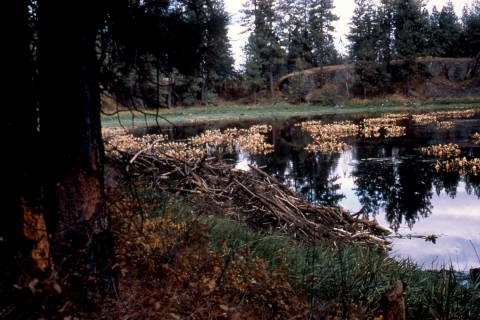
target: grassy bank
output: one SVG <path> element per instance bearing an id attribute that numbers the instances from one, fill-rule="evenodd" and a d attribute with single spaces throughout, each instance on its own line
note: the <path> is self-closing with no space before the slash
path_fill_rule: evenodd
<path id="1" fill-rule="evenodd" d="M 293 117 L 301 117 L 305 118 L 324 115 L 363 114 L 401 113 L 413 109 L 417 112 L 446 111 L 456 108 L 475 107 L 480 107 L 480 98 L 468 98 L 464 99 L 447 99 L 449 100 L 419 102 L 414 105 L 409 105 L 402 101 L 386 101 L 382 99 L 370 100 L 358 100 L 349 102 L 341 106 L 295 105 L 284 103 L 268 104 L 255 106 L 247 105 L 226 105 L 199 107 L 165 109 L 159 110 L 157 115 L 156 111 L 137 112 L 123 111 L 116 114 L 102 116 L 102 126 L 109 127 L 122 125 L 126 127 L 163 126 L 189 124 L 197 123 L 197 124 L 217 122 L 246 122 L 250 121 L 261 122 L 270 122 L 276 120 L 283 120 Z"/>
<path id="2" fill-rule="evenodd" d="M 296 243 L 292 237 L 279 231 L 262 234 L 251 231 L 240 223 L 212 216 L 197 216 L 191 206 L 170 195 L 148 188 L 125 193 L 122 198 L 114 203 L 119 238 L 116 253 L 125 255 L 118 258 L 121 266 L 120 288 L 121 296 L 106 307 L 114 318 L 128 314 L 137 318 L 170 319 L 196 318 L 201 319 L 288 319 L 298 315 L 302 319 L 379 319 L 381 294 L 395 281 L 402 280 L 407 284 L 406 297 L 407 319 L 480 319 L 480 279 L 466 279 L 447 266 L 433 272 L 421 270 L 421 266 L 409 260 L 396 261 L 373 248 L 355 245 L 326 248 Z"/>

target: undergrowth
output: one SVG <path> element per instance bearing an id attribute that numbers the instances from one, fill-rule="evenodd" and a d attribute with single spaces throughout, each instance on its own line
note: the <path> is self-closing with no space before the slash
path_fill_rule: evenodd
<path id="1" fill-rule="evenodd" d="M 197 216 L 193 206 L 172 195 L 151 188 L 135 189 L 131 187 L 126 191 L 110 195 L 110 207 L 114 217 L 113 226 L 116 237 L 116 264 L 119 280 L 116 289 L 117 296 L 102 304 L 102 318 L 169 319 L 373 319 L 379 315 L 380 298 L 385 289 L 398 280 L 403 280 L 407 286 L 406 299 L 407 319 L 480 319 L 480 278 L 468 278 L 446 266 L 435 272 L 427 272 L 410 259 L 397 261 L 373 247 L 354 245 L 326 248 L 298 243 L 290 236 L 279 231 L 272 231 L 261 234 L 251 230 L 241 223 L 214 216 Z"/>

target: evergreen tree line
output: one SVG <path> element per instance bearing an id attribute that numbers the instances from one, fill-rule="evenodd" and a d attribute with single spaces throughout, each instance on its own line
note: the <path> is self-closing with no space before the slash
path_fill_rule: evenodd
<path id="1" fill-rule="evenodd" d="M 456 14 L 451 0 L 439 11 L 434 5 L 431 15 L 426 8 L 426 1 L 420 0 L 382 0 L 378 2 L 371 0 L 355 0 L 356 6 L 351 23 L 350 32 L 347 37 L 350 42 L 349 53 L 359 77 L 359 81 L 365 96 L 375 90 L 383 89 L 385 93 L 393 77 L 407 82 L 407 96 L 410 88 L 410 80 L 418 75 L 420 71 L 420 66 L 417 62 L 417 58 L 427 56 L 453 58 L 466 57 L 475 57 L 480 51 L 480 1 L 476 0 L 469 6 L 464 6 L 461 20 Z M 396 70 L 397 74 L 393 74 L 392 62 L 397 65 Z"/>
<path id="2" fill-rule="evenodd" d="M 141 111 L 146 107 L 161 108 L 177 105 L 209 104 L 225 90 L 232 78 L 234 61 L 231 51 L 231 46 L 226 34 L 230 18 L 225 9 L 224 0 L 175 0 L 115 1 L 103 0 L 95 7 L 96 15 L 96 48 L 98 64 L 100 71 L 99 79 L 102 92 L 123 104 Z M 38 1 L 30 0 L 29 30 L 32 41 L 32 72 L 36 81 L 38 34 Z"/>
<path id="3" fill-rule="evenodd" d="M 144 105 L 151 107 L 170 107 L 174 105 L 192 105 L 198 103 L 209 104 L 224 90 L 232 76 L 234 60 L 230 51 L 230 44 L 227 37 L 227 28 L 230 18 L 226 12 L 223 0 L 181 0 L 175 1 L 163 0 L 135 1 L 135 6 L 123 7 L 118 14 L 122 20 L 107 19 L 105 27 L 99 36 L 99 46 L 98 51 L 102 53 L 102 60 L 105 88 L 125 104 L 138 108 Z M 130 30 L 121 30 L 127 25 Z"/>
<path id="4" fill-rule="evenodd" d="M 99 69 L 98 79 L 101 92 L 123 104 L 142 111 L 145 107 L 158 108 L 169 107 L 175 105 L 209 104 L 234 81 L 234 62 L 227 34 L 230 17 L 225 10 L 224 0 L 124 0 L 120 1 L 100 0 L 91 9 L 95 11 L 94 24 L 91 31 L 95 37 L 96 65 Z M 33 99 L 40 99 L 41 81 L 38 71 L 43 61 L 38 52 L 42 44 L 40 12 L 40 0 L 28 0 L 24 6 L 28 10 L 25 35 L 22 39 L 29 43 L 28 69 Z M 59 36 L 58 43 L 63 40 Z"/>
<path id="5" fill-rule="evenodd" d="M 466 5 L 460 18 L 456 14 L 451 0 L 439 11 L 435 6 L 430 14 L 426 8 L 426 0 L 355 0 L 356 7 L 350 23 L 348 57 L 342 56 L 336 49 L 333 42 L 334 22 L 339 18 L 331 12 L 335 8 L 332 0 L 249 0 L 245 3 L 243 23 L 250 35 L 244 49 L 245 56 L 244 69 L 244 84 L 254 96 L 256 102 L 256 94 L 263 90 L 271 91 L 269 96 L 273 97 L 274 83 L 284 75 L 314 67 L 320 68 L 319 86 L 323 87 L 323 67 L 348 62 L 354 63 L 365 97 L 376 91 L 386 91 L 394 78 L 406 80 L 408 93 L 411 79 L 417 76 L 420 72 L 417 58 L 426 56 L 459 58 L 464 57 L 475 57 L 480 50 L 480 1 L 476 0 L 470 5 Z M 394 74 L 393 63 L 397 67 Z"/>
<path id="6" fill-rule="evenodd" d="M 243 25 L 250 34 L 247 43 L 244 48 L 245 57 L 244 70 L 244 84 L 254 95 L 254 100 L 256 104 L 256 93 L 263 90 L 268 89 L 272 98 L 274 94 L 274 84 L 280 77 L 293 72 L 317 67 L 323 70 L 324 66 L 339 64 L 342 62 L 342 57 L 334 47 L 333 36 L 334 29 L 333 24 L 339 18 L 331 12 L 334 8 L 333 0 L 287 0 L 283 1 L 267 0 L 249 0 L 244 4 L 243 15 Z"/>

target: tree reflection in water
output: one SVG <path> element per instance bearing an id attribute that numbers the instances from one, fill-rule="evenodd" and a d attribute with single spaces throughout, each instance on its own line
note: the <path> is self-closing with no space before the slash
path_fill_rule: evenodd
<path id="1" fill-rule="evenodd" d="M 465 193 L 480 198 L 480 173 L 477 177 L 472 173 L 464 175 L 451 171 L 436 171 L 434 167 L 435 162 L 441 159 L 426 155 L 418 151 L 425 146 L 452 143 L 459 143 L 463 153 L 458 157 L 480 158 L 480 147 L 476 146 L 469 138 L 480 126 L 480 114 L 473 120 L 459 121 L 455 128 L 438 130 L 427 125 L 415 125 L 409 122 L 404 124 L 408 128 L 406 137 L 391 139 L 365 139 L 357 137 L 350 137 L 343 140 L 354 148 L 346 154 L 318 153 L 308 153 L 304 148 L 313 141 L 308 133 L 303 133 L 291 125 L 287 128 L 274 130 L 268 142 L 275 145 L 275 152 L 267 156 L 252 156 L 249 161 L 258 166 L 266 166 L 265 170 L 282 182 L 290 186 L 311 202 L 332 206 L 351 201 L 344 196 L 351 193 L 351 185 L 354 185 L 354 193 L 365 213 L 371 217 L 376 217 L 380 212 L 384 212 L 386 220 L 395 231 L 403 225 L 412 228 L 415 222 L 436 212 L 431 204 L 433 195 L 440 197 L 443 192 L 451 199 L 457 197 L 465 184 Z M 340 169 L 340 163 L 349 163 L 348 169 Z M 340 181 L 347 182 L 348 187 L 342 186 Z"/>
<path id="2" fill-rule="evenodd" d="M 461 179 L 460 173 L 456 172 L 450 171 L 448 172 L 437 172 L 434 174 L 433 183 L 437 195 L 440 196 L 443 189 L 449 197 L 453 199 L 457 196 L 457 188 Z"/>
<path id="3" fill-rule="evenodd" d="M 312 141 L 308 133 L 303 133 L 299 130 L 292 130 L 290 134 L 290 139 L 285 139 L 282 133 L 277 132 L 275 139 L 275 152 L 267 157 L 261 156 L 252 156 L 251 159 L 254 164 L 258 166 L 262 166 L 267 165 L 267 172 L 275 176 L 279 181 L 292 187 L 302 196 L 312 203 L 333 206 L 338 206 L 339 201 L 345 197 L 344 193 L 340 193 L 341 186 L 338 182 L 339 176 L 334 173 L 340 156 L 339 154 L 323 153 L 309 153 L 303 148 Z"/>
<path id="4" fill-rule="evenodd" d="M 468 195 L 471 195 L 472 193 L 477 196 L 478 199 L 480 199 L 480 175 L 475 176 L 473 175 L 467 175 L 465 178 L 465 188 Z"/>
<path id="5" fill-rule="evenodd" d="M 405 223 L 411 228 L 416 221 L 422 217 L 428 217 L 431 213 L 432 183 L 432 179 L 428 165 L 408 161 L 404 162 L 399 162 L 394 158 L 392 159 L 387 159 L 367 161 L 361 161 L 352 172 L 352 176 L 356 187 L 355 192 L 366 213 L 376 216 L 381 208 L 385 213 L 386 219 L 394 230 L 398 230 L 401 224 Z"/>
<path id="6" fill-rule="evenodd" d="M 338 193 L 342 186 L 338 182 L 339 176 L 335 174 L 335 169 L 338 162 L 339 156 L 338 154 L 325 153 L 309 153 L 303 161 L 295 163 L 293 167 L 293 173 L 296 178 L 297 188 L 300 194 L 305 197 L 309 202 L 332 206 L 337 206 L 339 201 L 345 197 L 344 194 Z"/>

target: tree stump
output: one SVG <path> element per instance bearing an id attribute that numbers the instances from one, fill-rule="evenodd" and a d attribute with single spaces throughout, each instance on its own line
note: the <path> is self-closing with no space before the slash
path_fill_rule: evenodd
<path id="1" fill-rule="evenodd" d="M 470 277 L 472 282 L 478 281 L 476 280 L 479 278 L 480 274 L 480 268 L 474 268 L 470 269 Z"/>
<path id="2" fill-rule="evenodd" d="M 384 320 L 406 320 L 405 307 L 405 283 L 401 280 L 397 280 L 394 284 L 387 288 L 381 299 L 380 303 L 382 314 Z"/>

